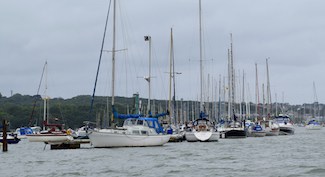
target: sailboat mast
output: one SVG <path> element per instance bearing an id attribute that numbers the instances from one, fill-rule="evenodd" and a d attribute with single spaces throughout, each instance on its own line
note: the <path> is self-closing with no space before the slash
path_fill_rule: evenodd
<path id="1" fill-rule="evenodd" d="M 314 99 L 313 107 L 315 107 L 313 109 L 314 113 L 313 117 L 318 117 L 319 115 L 318 116 L 319 110 L 318 101 L 317 94 L 316 90 L 315 81 L 313 81 L 313 85 Z"/>
<path id="2" fill-rule="evenodd" d="M 231 117 L 231 106 L 232 108 L 231 95 L 232 91 L 230 90 L 232 89 L 231 84 L 231 64 L 230 53 L 230 49 L 228 49 L 228 119 L 232 118 Z"/>
<path id="3" fill-rule="evenodd" d="M 170 43 L 171 41 L 170 46 L 170 57 L 169 55 L 170 59 L 169 57 L 170 61 L 169 76 L 169 95 L 168 106 L 168 110 L 171 111 L 171 96 L 172 92 L 171 94 L 172 90 L 171 92 L 172 86 L 172 82 L 171 84 L 172 80 L 172 63 L 173 65 L 172 60 L 172 43 L 173 39 L 172 36 L 172 27 L 171 30 L 171 38 Z"/>
<path id="4" fill-rule="evenodd" d="M 47 124 L 49 123 L 48 120 L 48 116 L 47 101 L 48 103 L 47 99 L 48 101 L 47 90 L 48 87 L 47 82 L 47 77 L 48 73 L 47 68 L 47 62 L 46 60 L 44 68 L 45 70 L 45 84 L 44 99 L 44 105 L 43 120 L 45 122 L 42 122 Z M 45 125 L 43 125 L 43 130 L 45 130 Z"/>
<path id="5" fill-rule="evenodd" d="M 242 109 L 242 113 L 241 113 L 243 117 L 244 120 L 246 120 L 247 111 L 246 113 L 245 108 L 246 107 L 245 100 L 245 71 L 243 71 L 243 81 L 242 88 L 243 86 L 242 91 L 242 104 L 243 102 Z"/>
<path id="6" fill-rule="evenodd" d="M 149 116 L 151 113 L 151 102 L 150 104 L 151 100 L 150 102 L 151 98 L 151 37 L 149 37 L 149 93 L 148 102 L 148 106 Z"/>
<path id="7" fill-rule="evenodd" d="M 218 123 L 220 121 L 221 115 L 221 76 L 219 73 L 219 96 L 218 94 L 219 98 L 218 113 Z"/>
<path id="8" fill-rule="evenodd" d="M 235 96 L 235 84 L 234 73 L 233 58 L 233 45 L 232 32 L 230 35 L 231 44 L 230 47 L 230 62 L 231 66 L 230 64 L 231 70 L 230 70 L 231 72 L 231 111 L 234 113 Z"/>
<path id="9" fill-rule="evenodd" d="M 262 99 L 263 103 L 262 108 L 262 117 L 266 116 L 265 115 L 265 100 L 264 87 L 264 82 L 262 85 Z"/>
<path id="10" fill-rule="evenodd" d="M 175 87 L 175 75 L 181 73 L 175 73 L 174 62 L 174 56 L 173 39 L 173 32 L 171 27 L 171 31 L 170 38 L 171 36 L 170 45 L 170 68 L 169 75 L 170 73 L 169 88 L 169 95 L 168 110 L 171 111 L 171 98 L 172 90 L 171 92 L 172 84 L 172 78 L 173 80 L 173 112 L 172 116 L 174 120 L 173 122 L 170 120 L 175 126 L 177 124 L 176 117 L 176 108 Z"/>
<path id="11" fill-rule="evenodd" d="M 257 63 L 255 63 L 256 75 L 256 86 L 255 90 L 256 98 L 256 118 L 258 118 L 259 114 L 259 109 L 258 111 L 259 103 L 259 96 L 258 81 L 258 74 L 257 67 Z"/>
<path id="12" fill-rule="evenodd" d="M 171 33 L 171 52 L 172 66 L 172 70 L 173 86 L 173 111 L 174 121 L 174 125 L 177 125 L 177 114 L 176 97 L 176 89 L 175 82 L 176 74 L 180 74 L 181 73 L 176 73 L 175 71 L 174 54 L 173 39 L 172 30 Z M 179 120 L 178 120 L 179 122 L 181 121 Z"/>
<path id="13" fill-rule="evenodd" d="M 199 0 L 199 37 L 200 53 L 200 112 L 201 112 L 205 111 L 203 109 L 203 76 L 202 69 L 203 67 L 202 54 L 203 56 L 202 51 L 202 24 L 201 7 L 201 0 Z"/>
<path id="14" fill-rule="evenodd" d="M 115 103 L 115 53 L 116 37 L 116 0 L 114 0 L 113 13 L 113 34 L 112 43 L 113 41 L 112 48 L 112 107 L 114 107 Z M 114 115 L 112 111 L 111 119 L 112 123 L 114 120 Z"/>
<path id="15" fill-rule="evenodd" d="M 269 73 L 268 62 L 268 58 L 266 58 L 266 62 L 267 76 L 267 114 L 268 118 L 270 118 L 272 109 L 271 104 L 272 106 L 271 97 L 270 82 L 269 77 Z"/>
<path id="16" fill-rule="evenodd" d="M 151 113 L 151 102 L 150 104 L 151 100 L 150 102 L 151 98 L 151 36 L 144 36 L 145 41 L 149 41 L 149 76 L 146 78 L 145 79 L 147 80 L 149 89 L 148 102 L 147 111 L 148 109 L 148 114 L 150 117 Z"/>

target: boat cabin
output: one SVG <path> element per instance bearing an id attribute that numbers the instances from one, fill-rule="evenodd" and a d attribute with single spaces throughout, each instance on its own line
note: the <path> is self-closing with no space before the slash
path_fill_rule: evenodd
<path id="1" fill-rule="evenodd" d="M 275 117 L 276 122 L 281 123 L 288 124 L 286 123 L 291 123 L 291 121 L 289 117 L 289 116 L 281 114 L 279 116 Z"/>
<path id="2" fill-rule="evenodd" d="M 314 119 L 312 119 L 306 124 L 309 125 L 320 125 L 320 123 Z"/>
<path id="3" fill-rule="evenodd" d="M 203 119 L 198 119 L 193 122 L 193 126 L 196 130 L 197 131 L 209 131 L 211 126 L 212 126 L 209 120 L 205 118 L 201 118 Z"/>
<path id="4" fill-rule="evenodd" d="M 151 128 L 155 129 L 155 130 L 159 135 L 159 133 L 163 133 L 163 129 L 161 125 L 159 123 L 157 118 L 153 118 L 142 117 L 138 118 L 130 118 L 125 120 L 123 126 L 123 127 L 132 126 L 142 126 Z"/>

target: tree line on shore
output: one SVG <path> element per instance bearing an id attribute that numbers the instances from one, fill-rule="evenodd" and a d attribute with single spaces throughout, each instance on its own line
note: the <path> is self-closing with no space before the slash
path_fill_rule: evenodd
<path id="1" fill-rule="evenodd" d="M 110 119 L 107 113 L 107 109 L 109 112 L 112 110 L 107 108 L 107 103 L 110 103 L 111 99 L 110 97 L 100 96 L 95 96 L 92 111 L 90 111 L 91 99 L 91 95 L 81 95 L 67 99 L 59 98 L 52 98 L 49 102 L 49 114 L 50 121 L 56 121 L 58 118 L 61 123 L 65 124 L 66 128 L 71 128 L 75 129 L 83 125 L 84 121 L 97 122 L 98 125 L 103 126 L 107 125 Z M 30 126 L 36 125 L 41 126 L 43 122 L 43 117 L 44 107 L 42 97 L 39 95 L 32 96 L 28 95 L 15 94 L 9 97 L 5 97 L 0 94 L 0 119 L 7 119 L 10 124 L 10 129 L 15 129 L 19 127 Z M 296 123 L 303 123 L 307 116 L 315 116 L 324 117 L 325 108 L 323 104 L 317 104 L 315 107 L 315 103 L 298 105 L 290 105 L 287 103 L 281 108 L 285 107 L 285 110 L 279 108 L 279 112 L 284 111 L 290 114 L 293 119 Z M 121 114 L 134 113 L 135 108 L 134 103 L 134 98 L 120 97 L 115 97 L 115 107 Z M 167 100 L 154 100 L 154 109 L 158 112 L 157 110 L 167 110 Z M 176 101 L 180 104 L 184 104 L 185 107 L 192 107 L 187 105 L 196 104 L 196 101 Z M 183 119 L 189 120 L 194 115 L 186 114 Z M 250 103 L 252 112 L 255 112 L 255 104 Z M 275 102 L 272 106 L 272 112 L 276 111 L 276 105 Z M 177 111 L 177 116 L 181 116 L 179 112 L 185 112 L 183 107 L 184 111 Z M 259 105 L 259 109 L 263 109 L 263 105 Z M 145 107 L 144 103 L 141 107 Z M 260 110 L 261 114 L 264 111 Z"/>

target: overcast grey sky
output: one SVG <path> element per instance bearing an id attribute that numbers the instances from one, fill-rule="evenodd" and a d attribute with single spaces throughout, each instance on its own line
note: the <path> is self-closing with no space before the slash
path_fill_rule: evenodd
<path id="1" fill-rule="evenodd" d="M 325 99 L 324 89 L 325 23 L 325 1 L 320 0 L 202 0 L 203 35 L 204 53 L 204 75 L 206 80 L 210 74 L 210 89 L 219 79 L 219 75 L 227 78 L 227 52 L 230 40 L 228 34 L 233 33 L 235 70 L 242 77 L 243 69 L 246 74 L 246 100 L 255 102 L 255 63 L 258 63 L 260 95 L 262 93 L 262 83 L 266 83 L 266 74 L 265 58 L 270 57 L 269 61 L 270 79 L 273 103 L 276 93 L 278 102 L 284 101 L 293 104 L 310 103 L 314 101 L 313 80 L 315 83 L 319 102 L 324 103 Z M 0 93 L 5 96 L 10 96 L 11 92 L 32 95 L 36 94 L 44 63 L 48 60 L 48 96 L 69 98 L 79 95 L 92 95 L 101 43 L 109 0 L 31 0 L 27 1 L 11 0 L 0 0 Z M 199 94 L 199 59 L 198 0 L 118 0 L 117 49 L 128 49 L 117 53 L 117 95 L 130 97 L 134 93 L 139 92 L 141 97 L 147 97 L 148 90 L 146 82 L 142 77 L 148 75 L 148 45 L 142 37 L 149 34 L 152 38 L 152 69 L 154 77 L 152 83 L 152 98 L 161 99 L 168 99 L 168 71 L 170 36 L 170 30 L 172 26 L 174 33 L 175 69 L 183 74 L 176 76 L 176 90 L 177 98 L 192 99 L 197 99 Z M 111 53 L 104 52 L 96 95 L 110 95 L 111 61 Z M 105 50 L 111 50 L 112 27 L 110 18 L 105 43 Z"/>

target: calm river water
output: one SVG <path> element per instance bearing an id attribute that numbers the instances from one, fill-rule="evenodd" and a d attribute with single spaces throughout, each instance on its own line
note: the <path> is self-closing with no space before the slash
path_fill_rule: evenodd
<path id="1" fill-rule="evenodd" d="M 44 176 L 48 177 L 57 176 L 63 177 L 82 176 L 92 176 L 96 177 L 105 176 L 151 176 L 153 177 L 162 176 L 254 176 L 258 177 L 265 176 L 275 177 L 278 176 L 314 176 L 325 177 L 325 127 L 321 130 L 307 130 L 297 127 L 295 135 L 257 138 L 250 137 L 245 139 L 222 139 L 218 142 L 202 143 L 190 143 L 186 142 L 176 143 L 168 143 L 161 147 L 125 148 L 117 148 L 99 149 L 93 148 L 89 145 L 82 145 L 82 149 L 70 150 L 50 150 L 49 145 L 44 149 L 44 143 L 30 143 L 27 139 L 23 140 L 17 144 L 8 146 L 9 151 L 5 153 L 0 152 L 0 177 L 7 177 L 13 176 L 26 177 Z"/>

